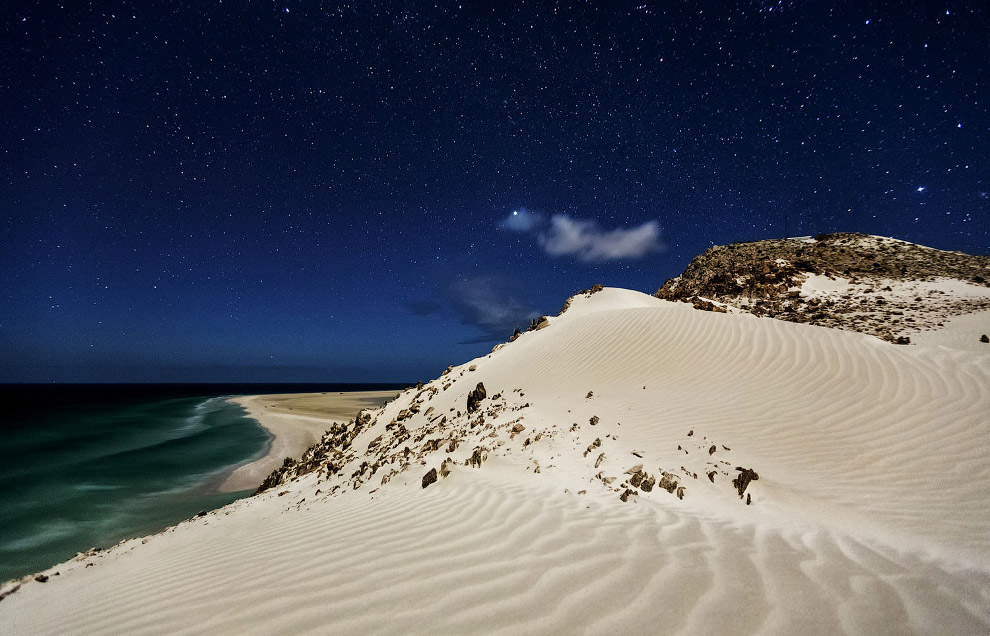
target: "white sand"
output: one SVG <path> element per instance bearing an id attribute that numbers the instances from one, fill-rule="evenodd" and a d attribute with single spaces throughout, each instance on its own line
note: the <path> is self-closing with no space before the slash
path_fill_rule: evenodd
<path id="1" fill-rule="evenodd" d="M 896 346 L 859 334 L 753 317 L 703 312 L 626 290 L 608 289 L 576 302 L 546 328 L 532 333 L 391 402 L 353 442 L 354 457 L 331 479 L 318 472 L 150 538 L 53 568 L 62 572 L 47 583 L 28 582 L 0 603 L 0 633 L 7 634 L 469 634 L 990 634 L 990 354 L 931 346 Z M 655 477 L 669 470 L 686 489 L 683 501 L 658 487 L 620 501 L 627 469 L 638 464 Z M 465 395 L 481 380 L 487 388 L 484 423 L 465 415 Z M 729 483 L 739 465 L 760 473 L 748 489 L 754 504 L 747 507 Z M 423 490 L 420 478 L 448 457 L 457 462 L 449 475 Z M 479 469 L 462 464 L 476 446 L 486 446 L 488 458 Z M 389 423 L 417 400 L 421 411 L 401 422 L 411 437 Z M 386 461 L 370 476 L 360 464 L 377 458 Z M 437 451 L 422 450 L 431 439 L 442 440 Z M 365 451 L 380 434 L 377 455 Z"/>
<path id="2" fill-rule="evenodd" d="M 311 394 L 282 394 L 238 397 L 229 400 L 243 407 L 251 418 L 259 422 L 273 437 L 264 456 L 235 470 L 218 489 L 222 492 L 233 492 L 249 489 L 256 489 L 273 470 L 282 464 L 286 457 L 298 458 L 303 452 L 317 442 L 332 422 L 346 422 L 362 409 L 376 407 L 396 395 L 398 391 L 366 391 Z"/>

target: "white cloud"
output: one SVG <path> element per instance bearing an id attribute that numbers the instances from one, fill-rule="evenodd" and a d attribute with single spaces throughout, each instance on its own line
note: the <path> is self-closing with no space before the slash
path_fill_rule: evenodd
<path id="1" fill-rule="evenodd" d="M 596 262 L 625 259 L 637 259 L 661 251 L 660 224 L 656 219 L 635 227 L 604 230 L 595 221 L 574 219 L 565 214 L 558 214 L 551 217 L 549 229 L 539 235 L 540 244 L 547 253 L 554 256 L 571 255 L 585 262 Z"/>

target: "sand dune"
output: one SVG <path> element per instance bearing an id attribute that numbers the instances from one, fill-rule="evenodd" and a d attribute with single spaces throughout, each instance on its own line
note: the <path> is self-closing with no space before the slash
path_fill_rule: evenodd
<path id="1" fill-rule="evenodd" d="M 865 335 L 744 315 L 715 314 L 624 290 L 608 289 L 576 300 L 547 326 L 460 367 L 374 412 L 349 446 L 323 460 L 322 468 L 164 533 L 54 568 L 62 573 L 45 583 L 28 582 L 0 603 L 0 632 L 7 634 L 273 633 L 710 634 L 986 634 L 990 624 L 990 362 L 990 355 L 938 346 L 895 346 Z M 760 476 L 746 488 L 751 506 L 736 491 L 737 466 L 752 469 Z M 481 381 L 487 390 L 478 413 L 467 413 L 466 395 Z M 423 476 L 443 466 L 451 472 L 424 489 Z M 638 467 L 656 483 L 650 490 L 627 472 Z M 683 487 L 682 498 L 660 487 L 661 475 Z M 464 465 L 474 455 L 488 457 L 479 467 Z"/>

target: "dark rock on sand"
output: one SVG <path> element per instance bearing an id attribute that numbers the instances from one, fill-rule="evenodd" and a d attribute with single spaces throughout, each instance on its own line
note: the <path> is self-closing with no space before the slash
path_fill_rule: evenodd
<path id="1" fill-rule="evenodd" d="M 434 468 L 427 472 L 424 476 L 422 480 L 422 488 L 425 488 L 431 484 L 437 482 L 438 478 L 437 470 Z"/>
<path id="2" fill-rule="evenodd" d="M 487 397 L 487 393 L 483 383 L 479 382 L 474 390 L 469 393 L 467 397 L 467 410 L 469 413 L 477 410 L 481 401 Z"/>
<path id="3" fill-rule="evenodd" d="M 735 479 L 731 480 L 733 485 L 737 489 L 740 499 L 742 499 L 747 487 L 751 481 L 759 480 L 758 474 L 754 470 L 737 466 L 736 470 L 741 472 Z"/>

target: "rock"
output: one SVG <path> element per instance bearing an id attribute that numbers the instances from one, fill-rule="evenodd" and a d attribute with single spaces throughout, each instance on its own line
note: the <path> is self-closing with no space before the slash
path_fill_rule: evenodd
<path id="1" fill-rule="evenodd" d="M 355 423 L 358 428 L 361 428 L 371 423 L 372 419 L 372 413 L 362 410 L 357 413 L 355 419 Z"/>
<path id="2" fill-rule="evenodd" d="M 694 435 L 694 432 L 692 428 L 687 434 L 688 437 L 690 437 Z"/>
<path id="3" fill-rule="evenodd" d="M 597 469 L 605 458 L 605 453 L 601 453 L 598 457 L 595 463 L 594 467 Z"/>
<path id="4" fill-rule="evenodd" d="M 708 449 L 709 455 L 713 454 L 717 449 L 715 445 L 713 445 Z"/>
<path id="5" fill-rule="evenodd" d="M 626 474 L 630 474 L 630 475 L 642 472 L 643 468 L 643 464 L 639 464 L 625 471 Z"/>
<path id="6" fill-rule="evenodd" d="M 593 397 L 593 391 L 589 391 L 586 396 L 586 399 L 589 399 Z"/>
<path id="7" fill-rule="evenodd" d="M 7 582 L 0 585 L 0 600 L 2 600 L 6 597 L 20 589 L 21 585 L 20 581 L 12 580 Z"/>
<path id="8" fill-rule="evenodd" d="M 751 496 L 748 492 L 746 495 L 746 505 L 751 505 Z"/>
<path id="9" fill-rule="evenodd" d="M 655 483 L 655 478 L 644 473 L 644 477 L 642 481 L 639 486 L 644 492 L 651 492 Z"/>
<path id="10" fill-rule="evenodd" d="M 635 493 L 636 492 L 630 489 L 625 489 L 623 493 L 620 496 L 620 500 L 624 502 L 627 502 L 630 495 L 634 495 Z"/>
<path id="11" fill-rule="evenodd" d="M 468 369 L 469 372 L 473 372 L 473 371 L 477 370 L 477 365 L 472 364 Z"/>
<path id="12" fill-rule="evenodd" d="M 596 440 L 588 447 L 584 453 L 585 458 L 593 450 L 601 446 L 601 442 L 600 438 L 596 438 Z"/>
<path id="13" fill-rule="evenodd" d="M 630 477 L 629 482 L 631 485 L 638 488 L 641 485 L 645 475 L 641 472 L 636 472 Z"/>
<path id="14" fill-rule="evenodd" d="M 39 574 L 34 577 L 34 580 L 38 582 L 43 583 L 47 582 L 50 578 L 46 575 L 42 574 Z"/>
<path id="15" fill-rule="evenodd" d="M 714 483 L 714 479 L 715 475 L 718 472 L 713 470 L 706 474 L 712 483 Z"/>
<path id="16" fill-rule="evenodd" d="M 600 420 L 598 416 L 592 416 L 589 421 L 590 425 L 594 426 L 598 424 Z"/>
<path id="17" fill-rule="evenodd" d="M 990 337 L 989 337 L 985 334 L 980 337 L 979 341 L 982 343 L 990 343 Z"/>
<path id="18" fill-rule="evenodd" d="M 448 453 L 453 452 L 456 450 L 457 446 L 457 440 L 455 439 L 451 439 L 446 449 Z"/>
<path id="19" fill-rule="evenodd" d="M 514 433 L 519 433 L 525 430 L 525 426 L 519 423 L 517 423 L 512 427 L 511 432 Z"/>
<path id="20" fill-rule="evenodd" d="M 467 397 L 467 409 L 468 413 L 472 412 L 478 409 L 481 401 L 486 398 L 487 394 L 484 384 L 480 381 L 474 390 L 470 392 Z"/>
<path id="21" fill-rule="evenodd" d="M 437 470 L 434 468 L 427 472 L 424 476 L 422 480 L 422 488 L 425 488 L 431 484 L 437 482 L 438 478 Z"/>
<path id="22" fill-rule="evenodd" d="M 449 475 L 451 471 L 450 466 L 453 465 L 453 461 L 448 458 L 443 461 L 440 468 L 439 475 L 442 479 Z"/>
<path id="23" fill-rule="evenodd" d="M 677 481 L 670 473 L 663 472 L 658 487 L 665 490 L 669 493 L 673 494 L 679 485 Z"/>
<path id="24" fill-rule="evenodd" d="M 735 486 L 739 495 L 740 499 L 742 499 L 746 489 L 751 481 L 759 480 L 759 477 L 757 473 L 751 469 L 736 467 L 736 470 L 741 472 L 735 479 L 731 480 L 734 487 Z"/>
<path id="25" fill-rule="evenodd" d="M 482 463 L 486 459 L 486 455 L 481 447 L 476 447 L 473 452 L 472 455 L 468 461 L 469 465 L 476 468 L 480 468 Z"/>
<path id="26" fill-rule="evenodd" d="M 203 517 L 207 515 L 207 511 L 203 510 L 201 510 L 201 511 L 197 513 L 197 517 Z"/>
<path id="27" fill-rule="evenodd" d="M 676 489 L 676 496 L 677 496 L 679 500 L 683 500 L 685 492 L 685 488 L 682 486 Z"/>
<path id="28" fill-rule="evenodd" d="M 898 336 L 893 342 L 894 344 L 899 345 L 907 345 L 911 344 L 910 338 L 906 336 Z"/>

